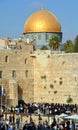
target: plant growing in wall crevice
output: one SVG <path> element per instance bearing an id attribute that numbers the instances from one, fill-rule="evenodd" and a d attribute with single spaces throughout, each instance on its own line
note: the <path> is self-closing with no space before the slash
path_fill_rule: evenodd
<path id="1" fill-rule="evenodd" d="M 62 77 L 60 77 L 60 80 L 62 80 Z"/>
<path id="2" fill-rule="evenodd" d="M 44 86 L 44 89 L 46 89 L 46 86 Z"/>
<path id="3" fill-rule="evenodd" d="M 50 88 L 52 88 L 53 90 L 54 86 L 53 84 L 52 84 L 50 84 Z"/>
<path id="4" fill-rule="evenodd" d="M 59 81 L 59 84 L 62 85 L 63 81 Z"/>
<path id="5" fill-rule="evenodd" d="M 73 100 L 70 95 L 69 95 L 67 99 L 67 103 L 71 103 Z"/>
<path id="6" fill-rule="evenodd" d="M 55 90 L 54 93 L 55 94 L 58 92 Z"/>
<path id="7" fill-rule="evenodd" d="M 54 80 L 54 83 L 56 83 L 56 80 Z"/>
<path id="8" fill-rule="evenodd" d="M 44 76 L 41 76 L 41 79 L 46 79 L 46 75 L 42 75 Z"/>

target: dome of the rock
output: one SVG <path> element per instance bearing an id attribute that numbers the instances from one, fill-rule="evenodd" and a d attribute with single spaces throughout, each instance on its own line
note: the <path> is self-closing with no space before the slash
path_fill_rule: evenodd
<path id="1" fill-rule="evenodd" d="M 28 43 L 35 40 L 36 46 L 37 44 L 39 49 L 42 45 L 48 45 L 50 38 L 51 40 L 52 35 L 55 35 L 59 37 L 61 43 L 62 39 L 62 36 L 61 27 L 60 23 L 55 15 L 47 10 L 43 9 L 42 9 L 40 10 L 39 10 L 35 12 L 30 16 L 29 16 L 24 25 L 24 33 L 23 33 L 25 38 Z"/>
<path id="2" fill-rule="evenodd" d="M 43 9 L 40 10 L 32 14 L 27 20 L 24 26 L 24 33 L 39 32 L 61 32 L 61 26 L 58 20 L 55 15 L 48 11 Z"/>

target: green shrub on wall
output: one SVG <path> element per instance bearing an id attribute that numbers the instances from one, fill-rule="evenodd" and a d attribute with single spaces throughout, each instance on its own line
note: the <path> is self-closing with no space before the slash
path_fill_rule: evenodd
<path id="1" fill-rule="evenodd" d="M 46 89 L 46 86 L 44 86 L 44 89 Z"/>
<path id="2" fill-rule="evenodd" d="M 42 76 L 41 75 L 41 79 L 46 79 L 46 75 Z"/>
<path id="3" fill-rule="evenodd" d="M 53 90 L 54 86 L 53 84 L 52 84 L 50 84 L 50 88 L 52 88 Z"/>
<path id="4" fill-rule="evenodd" d="M 67 103 L 71 103 L 73 100 L 70 96 L 69 94 L 67 101 Z"/>
<path id="5" fill-rule="evenodd" d="M 60 81 L 59 84 L 61 85 L 63 82 L 64 81 Z"/>
<path id="6" fill-rule="evenodd" d="M 55 90 L 54 93 L 55 94 L 58 92 Z"/>

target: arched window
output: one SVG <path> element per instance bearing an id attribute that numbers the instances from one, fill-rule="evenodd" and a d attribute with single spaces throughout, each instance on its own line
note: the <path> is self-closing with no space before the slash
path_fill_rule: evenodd
<path id="1" fill-rule="evenodd" d="M 5 57 L 5 61 L 7 64 L 8 60 L 8 56 Z"/>
<path id="2" fill-rule="evenodd" d="M 0 78 L 2 78 L 2 71 L 0 71 Z"/>
<path id="3" fill-rule="evenodd" d="M 12 72 L 12 77 L 16 77 L 16 71 L 14 69 Z"/>
<path id="4" fill-rule="evenodd" d="M 28 59 L 26 57 L 25 62 L 25 64 L 28 64 Z"/>

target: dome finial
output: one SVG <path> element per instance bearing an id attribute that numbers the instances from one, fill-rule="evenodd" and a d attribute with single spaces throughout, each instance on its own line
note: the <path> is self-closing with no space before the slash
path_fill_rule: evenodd
<path id="1" fill-rule="evenodd" d="M 43 0 L 41 0 L 41 9 L 44 9 Z"/>

